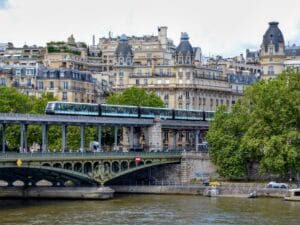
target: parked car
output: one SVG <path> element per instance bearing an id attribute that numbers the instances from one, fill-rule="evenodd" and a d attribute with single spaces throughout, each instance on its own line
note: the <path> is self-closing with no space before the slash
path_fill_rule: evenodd
<path id="1" fill-rule="evenodd" d="M 281 188 L 288 189 L 288 184 L 284 183 L 280 183 L 273 181 L 272 181 L 267 184 L 267 188 Z"/>

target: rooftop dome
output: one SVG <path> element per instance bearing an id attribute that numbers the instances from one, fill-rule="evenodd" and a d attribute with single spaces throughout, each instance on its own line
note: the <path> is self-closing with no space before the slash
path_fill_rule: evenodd
<path id="1" fill-rule="evenodd" d="M 177 54 L 180 53 L 184 55 L 186 55 L 188 53 L 193 54 L 193 49 L 189 41 L 189 37 L 187 33 L 186 32 L 182 32 L 181 35 L 181 41 L 177 48 L 176 47 L 176 52 Z"/>
<path id="2" fill-rule="evenodd" d="M 115 52 L 117 56 L 121 56 L 125 57 L 129 55 L 131 56 L 132 55 L 132 51 L 131 47 L 128 43 L 128 39 L 126 35 L 124 34 L 120 37 L 118 45 L 116 49 L 116 52 Z"/>
<path id="3" fill-rule="evenodd" d="M 272 43 L 275 47 L 275 52 L 278 52 L 279 48 L 279 44 L 284 44 L 284 40 L 283 35 L 281 31 L 278 27 L 279 22 L 271 22 L 270 21 L 269 26 L 268 30 L 265 33 L 263 37 L 263 45 L 266 52 L 268 48 L 268 45 Z"/>

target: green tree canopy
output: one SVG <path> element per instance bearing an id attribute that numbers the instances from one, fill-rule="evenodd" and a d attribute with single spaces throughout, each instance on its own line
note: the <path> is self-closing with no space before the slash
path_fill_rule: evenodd
<path id="1" fill-rule="evenodd" d="M 154 107 L 164 107 L 164 103 L 156 94 L 152 93 L 147 93 L 144 89 L 134 87 L 130 88 L 129 88 L 124 91 L 120 93 L 114 93 L 106 99 L 108 104 L 123 105 L 143 106 Z"/>
<path id="2" fill-rule="evenodd" d="M 241 99 L 233 106 L 232 111 L 228 113 L 223 106 L 217 112 L 208 132 L 207 137 L 213 162 L 217 165 L 218 171 L 222 176 L 230 178 L 243 178 L 247 173 L 247 166 L 250 163 L 259 163 L 260 167 L 260 172 L 264 173 L 268 172 L 282 176 L 292 176 L 299 171 L 300 163 L 300 74 L 292 70 L 287 70 L 276 78 L 268 81 L 260 81 L 249 87 L 245 92 L 245 96 Z"/>

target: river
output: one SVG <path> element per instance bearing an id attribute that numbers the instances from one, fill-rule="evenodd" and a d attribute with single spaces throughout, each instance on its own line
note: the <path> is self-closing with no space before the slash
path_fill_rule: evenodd
<path id="1" fill-rule="evenodd" d="M 43 224 L 48 225 L 73 224 L 92 225 L 96 224 L 111 225 L 130 225 L 137 224 L 150 225 L 159 224 L 182 225 L 219 224 L 235 224 L 244 225 L 248 224 L 263 225 L 277 224 L 288 225 L 300 224 L 300 202 L 287 202 L 282 199 L 276 198 L 260 198 L 254 199 L 222 197 L 224 198 L 211 198 L 198 196 L 154 195 L 116 195 L 114 199 L 105 201 L 90 201 L 78 200 L 74 201 L 60 200 L 0 200 L 0 224 L 19 225 L 32 225 Z"/>

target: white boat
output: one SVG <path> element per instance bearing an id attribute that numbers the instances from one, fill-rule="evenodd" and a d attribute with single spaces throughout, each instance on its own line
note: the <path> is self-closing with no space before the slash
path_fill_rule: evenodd
<path id="1" fill-rule="evenodd" d="M 286 197 L 284 197 L 285 200 L 292 201 L 300 201 L 300 190 L 299 188 L 297 189 L 290 189 L 287 194 Z"/>

